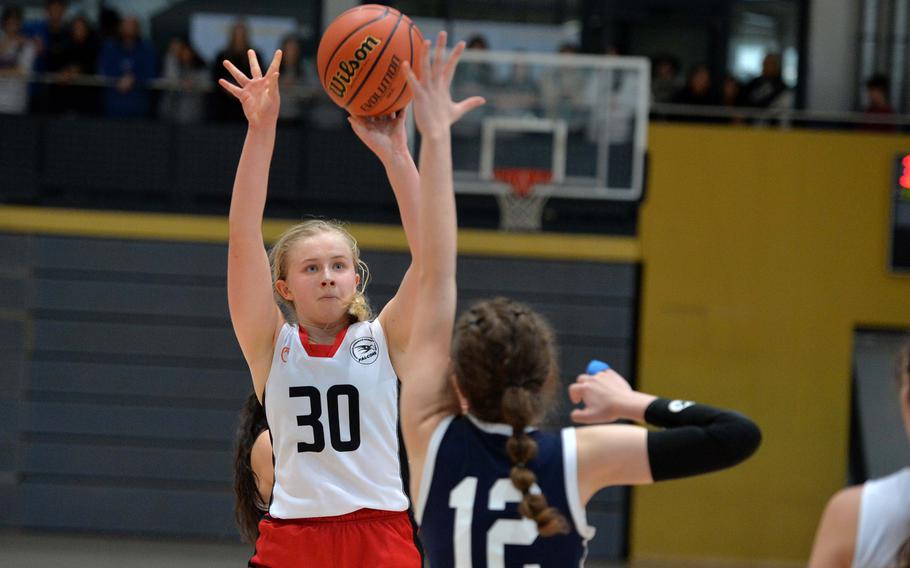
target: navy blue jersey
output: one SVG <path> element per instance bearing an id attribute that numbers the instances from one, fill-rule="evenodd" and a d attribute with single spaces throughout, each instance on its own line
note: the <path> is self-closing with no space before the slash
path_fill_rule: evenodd
<path id="1" fill-rule="evenodd" d="M 587 525 L 584 508 L 579 499 L 577 481 L 575 429 L 569 428 L 558 434 L 534 431 L 529 434 L 538 444 L 538 454 L 527 466 L 538 476 L 535 490 L 542 491 L 550 505 L 558 509 L 570 524 L 570 534 L 542 537 L 538 535 L 536 523 L 521 516 L 516 509 L 522 495 L 508 477 L 512 466 L 504 448 L 512 430 L 510 425 L 483 423 L 470 415 L 445 418 L 431 436 L 415 511 L 426 556 L 432 568 L 525 568 L 561 568 L 583 565 L 587 543 L 595 531 Z"/>

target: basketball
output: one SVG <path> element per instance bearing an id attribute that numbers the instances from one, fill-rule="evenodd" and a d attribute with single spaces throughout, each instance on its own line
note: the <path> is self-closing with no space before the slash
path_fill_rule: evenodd
<path id="1" fill-rule="evenodd" d="M 424 40 L 416 25 L 406 16 L 396 9 L 380 5 L 370 4 L 356 7 L 344 12 L 329 25 L 320 41 L 317 56 L 317 68 L 322 86 L 333 101 L 351 114 L 363 116 L 381 116 L 400 110 L 408 104 L 412 96 L 402 65 L 406 60 L 419 75 L 418 62 L 424 51 Z"/>

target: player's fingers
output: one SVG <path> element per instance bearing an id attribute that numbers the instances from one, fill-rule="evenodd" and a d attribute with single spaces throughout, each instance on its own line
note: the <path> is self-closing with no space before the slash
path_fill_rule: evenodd
<path id="1" fill-rule="evenodd" d="M 430 71 L 430 61 L 431 59 L 429 55 L 430 51 L 431 43 L 429 40 L 424 40 L 424 46 L 425 48 L 421 57 L 421 61 L 420 65 L 421 73 L 423 80 L 427 81 L 431 78 Z"/>
<path id="2" fill-rule="evenodd" d="M 279 71 L 281 62 L 283 56 L 282 52 L 279 48 L 278 50 L 276 50 L 271 63 L 267 71 L 267 75 L 277 75 Z"/>
<path id="3" fill-rule="evenodd" d="M 390 117 L 391 124 L 393 128 L 397 128 L 404 124 L 406 119 L 407 113 L 407 107 L 398 111 L 393 114 L 395 115 Z"/>
<path id="4" fill-rule="evenodd" d="M 587 409 L 576 409 L 571 412 L 570 417 L 573 422 L 584 424 L 589 424 L 597 422 L 594 416 L 593 412 Z"/>
<path id="5" fill-rule="evenodd" d="M 348 121 L 355 133 L 362 137 L 367 135 L 370 129 L 369 123 L 367 119 L 363 117 L 358 117 L 352 115 L 348 117 Z"/>
<path id="6" fill-rule="evenodd" d="M 451 84 L 459 60 L 465 48 L 465 41 L 460 41 L 454 47 L 445 65 L 445 70 L 443 76 L 447 83 L 447 84 Z"/>
<path id="7" fill-rule="evenodd" d="M 486 102 L 483 97 L 475 96 L 460 102 L 455 105 L 455 120 L 459 119 L 465 114 L 481 106 Z"/>
<path id="8" fill-rule="evenodd" d="M 242 93 L 242 89 L 222 78 L 218 80 L 219 85 L 231 94 L 239 99 Z"/>
<path id="9" fill-rule="evenodd" d="M 569 385 L 568 390 L 569 397 L 573 404 L 578 404 L 582 402 L 584 393 L 586 389 L 585 385 L 577 383 Z"/>
<path id="10" fill-rule="evenodd" d="M 227 60 L 223 60 L 223 65 L 235 80 L 240 87 L 244 86 L 251 80 L 241 71 L 231 62 Z"/>
<path id="11" fill-rule="evenodd" d="M 437 36 L 433 62 L 433 68 L 434 78 L 438 78 L 444 67 L 443 60 L 447 39 L 447 33 L 444 31 L 440 31 Z"/>
<path id="12" fill-rule="evenodd" d="M 402 65 L 405 75 L 415 97 L 422 96 L 423 92 L 423 87 L 407 61 L 404 61 Z"/>
<path id="13" fill-rule="evenodd" d="M 258 61 L 255 51 L 253 49 L 249 49 L 247 53 L 248 53 L 248 57 L 251 71 L 251 76 L 254 80 L 262 77 L 262 72 L 260 67 Z"/>

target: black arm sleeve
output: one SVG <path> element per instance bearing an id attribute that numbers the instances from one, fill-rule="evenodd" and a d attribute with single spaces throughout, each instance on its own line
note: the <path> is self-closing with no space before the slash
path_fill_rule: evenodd
<path id="1" fill-rule="evenodd" d="M 649 405 L 645 412 L 645 419 L 648 424 L 667 429 L 648 432 L 647 447 L 652 478 L 657 481 L 693 476 L 734 466 L 751 456 L 761 444 L 761 433 L 757 425 L 748 418 L 738 413 L 691 402 L 658 398 Z"/>

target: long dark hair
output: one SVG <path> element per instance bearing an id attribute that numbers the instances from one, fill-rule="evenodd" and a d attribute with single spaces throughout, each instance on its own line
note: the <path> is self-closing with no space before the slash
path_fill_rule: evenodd
<path id="1" fill-rule="evenodd" d="M 896 568 L 910 568 L 910 537 L 909 535 L 899 550 L 897 556 L 897 561 Z"/>
<path id="2" fill-rule="evenodd" d="M 471 412 L 481 420 L 506 423 L 512 427 L 512 435 L 507 442 L 506 451 L 513 465 L 510 474 L 511 481 L 524 495 L 518 511 L 538 524 L 539 535 L 546 536 L 568 532 L 569 526 L 564 516 L 555 508 L 549 506 L 544 495 L 529 493 L 537 476 L 526 466 L 537 454 L 537 444 L 525 431 L 526 427 L 538 420 L 551 399 L 558 377 L 558 367 L 555 343 L 552 330 L 542 317 L 527 306 L 502 297 L 477 303 L 460 317 L 455 327 L 452 350 L 453 368 L 459 389 L 469 402 Z"/>
<path id="3" fill-rule="evenodd" d="M 258 524 L 260 519 L 262 500 L 259 493 L 257 478 L 251 464 L 251 454 L 255 440 L 268 426 L 264 409 L 254 393 L 250 393 L 241 410 L 239 424 L 236 432 L 235 443 L 234 476 L 234 491 L 235 499 L 234 508 L 235 520 L 244 540 L 252 544 L 259 537 Z"/>

